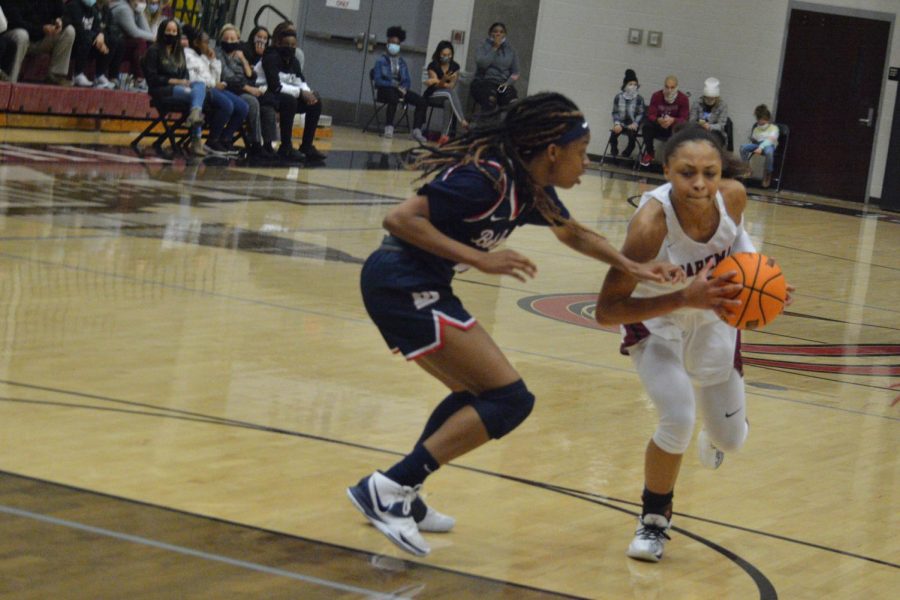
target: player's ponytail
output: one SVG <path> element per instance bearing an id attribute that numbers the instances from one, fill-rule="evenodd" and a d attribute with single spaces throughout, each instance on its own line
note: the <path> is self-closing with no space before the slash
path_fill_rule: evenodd
<path id="1" fill-rule="evenodd" d="M 508 163 L 517 189 L 524 191 L 533 198 L 535 207 L 549 223 L 558 224 L 566 223 L 556 206 L 541 187 L 535 183 L 527 167 L 529 161 L 552 143 L 565 143 L 566 134 L 584 125 L 584 116 L 575 103 L 559 93 L 545 92 L 526 97 L 511 106 L 502 122 L 474 128 L 439 148 L 422 148 L 414 166 L 424 170 L 423 178 L 452 164 L 473 164 L 494 182 L 500 192 L 501 181 L 489 173 L 481 164 L 482 159 L 498 159 Z"/>

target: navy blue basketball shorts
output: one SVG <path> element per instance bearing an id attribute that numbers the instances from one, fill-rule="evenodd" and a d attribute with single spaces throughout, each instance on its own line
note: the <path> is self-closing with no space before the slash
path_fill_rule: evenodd
<path id="1" fill-rule="evenodd" d="M 422 264 L 403 252 L 381 249 L 374 252 L 367 260 L 361 272 L 361 290 L 366 309 L 391 350 L 400 353 L 408 360 L 414 360 L 424 355 L 440 350 L 443 346 L 443 331 L 446 326 L 451 326 L 464 330 L 472 328 L 477 322 L 465 309 L 448 284 L 424 270 Z"/>

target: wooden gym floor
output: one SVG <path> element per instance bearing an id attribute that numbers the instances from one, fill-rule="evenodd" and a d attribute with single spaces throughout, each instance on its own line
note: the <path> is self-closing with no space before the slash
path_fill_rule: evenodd
<path id="1" fill-rule="evenodd" d="M 384 211 L 411 191 L 414 174 L 401 169 L 407 142 L 336 128 L 324 168 L 263 168 L 136 158 L 116 136 L 0 130 L 0 598 L 552 598 L 893 598 L 900 584 L 900 461 L 900 215 L 794 194 L 752 194 L 747 217 L 762 252 L 775 256 L 798 291 L 795 305 L 767 329 L 743 336 L 751 433 L 746 447 L 714 472 L 703 470 L 689 448 L 676 493 L 673 537 L 661 564 L 636 563 L 623 555 L 634 528 L 642 477 L 643 449 L 656 421 L 628 359 L 618 353 L 619 335 L 593 326 L 593 301 L 607 267 L 566 250 L 541 228 L 519 229 L 508 244 L 536 260 L 540 274 L 528 284 L 470 271 L 457 277 L 456 291 L 521 372 L 539 400 L 532 416 L 517 432 L 446 467 L 428 481 L 428 501 L 459 521 L 452 534 L 428 534 L 432 555 L 412 561 L 367 524 L 345 498 L 344 487 L 407 452 L 443 391 L 437 383 L 389 352 L 362 308 L 357 282 L 361 262 L 379 242 Z M 580 187 L 560 193 L 575 216 L 620 244 L 632 207 L 627 201 L 648 186 L 624 169 L 587 173 Z"/>

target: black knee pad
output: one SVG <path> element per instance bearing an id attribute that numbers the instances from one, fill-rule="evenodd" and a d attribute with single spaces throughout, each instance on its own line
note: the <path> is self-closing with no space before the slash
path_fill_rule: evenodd
<path id="1" fill-rule="evenodd" d="M 487 391 L 477 396 L 472 405 L 482 420 L 489 435 L 493 439 L 499 439 L 519 426 L 530 414 L 534 405 L 535 397 L 527 388 L 522 379 L 503 387 Z"/>

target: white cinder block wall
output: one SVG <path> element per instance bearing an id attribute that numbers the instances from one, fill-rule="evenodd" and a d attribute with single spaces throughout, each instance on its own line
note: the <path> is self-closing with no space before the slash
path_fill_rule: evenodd
<path id="1" fill-rule="evenodd" d="M 466 37 L 464 43 L 460 45 L 454 45 L 454 60 L 465 68 L 466 63 L 468 44 L 472 34 L 471 29 L 475 0 L 434 0 L 428 44 L 428 60 L 440 41 L 451 39 L 451 31 L 456 30 L 466 31 Z"/>
<path id="2" fill-rule="evenodd" d="M 641 83 L 641 93 L 648 101 L 651 94 L 662 87 L 665 76 L 670 73 L 678 75 L 681 90 L 692 92 L 692 100 L 701 95 L 704 79 L 713 75 L 721 81 L 722 97 L 728 104 L 738 143 L 746 135 L 753 120 L 753 107 L 762 102 L 772 107 L 776 99 L 781 59 L 788 21 L 788 0 L 704 0 L 678 1 L 644 0 L 541 0 L 529 93 L 554 89 L 569 95 L 585 111 L 594 131 L 590 152 L 601 154 L 606 143 L 613 97 L 620 88 L 625 69 L 634 68 Z M 880 197 L 886 162 L 892 113 L 897 93 L 897 83 L 885 80 L 869 195 Z M 895 14 L 900 13 L 899 0 L 834 0 L 806 2 Z M 894 34 L 888 63 L 900 66 L 900 36 Z M 662 48 L 647 47 L 646 40 L 648 30 L 664 32 Z M 643 42 L 640 46 L 626 43 L 629 28 L 644 29 Z M 817 91 L 810 90 L 812 102 Z"/>

